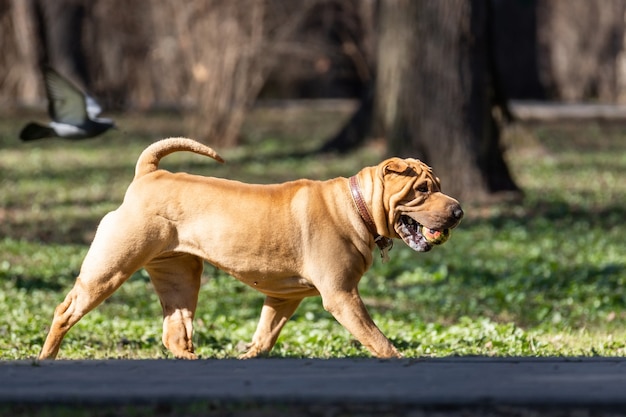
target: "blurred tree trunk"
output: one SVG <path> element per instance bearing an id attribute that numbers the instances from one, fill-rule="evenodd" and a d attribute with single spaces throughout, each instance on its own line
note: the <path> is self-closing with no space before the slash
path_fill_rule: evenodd
<path id="1" fill-rule="evenodd" d="M 286 3 L 273 0 L 194 0 L 181 3 L 165 0 L 162 9 L 168 11 L 167 22 L 173 25 L 183 61 L 176 63 L 187 69 L 190 74 L 186 90 L 195 108 L 188 118 L 193 136 L 202 141 L 221 146 L 234 146 L 238 144 L 240 129 L 246 115 L 264 84 L 272 67 L 277 64 L 281 49 L 293 50 L 293 45 L 288 45 L 310 10 L 322 0 L 310 0 Z"/>
<path id="2" fill-rule="evenodd" d="M 239 133 L 244 117 L 260 90 L 267 74 L 266 63 L 262 54 L 264 43 L 264 24 L 266 12 L 266 0 L 250 0 L 245 8 L 240 3 L 229 0 L 213 0 L 188 2 L 189 7 L 181 8 L 177 5 L 174 11 L 175 23 L 184 53 L 186 67 L 190 69 L 192 75 L 189 87 L 199 107 L 190 118 L 192 129 L 199 140 L 223 146 L 234 146 L 238 144 Z"/>
<path id="3" fill-rule="evenodd" d="M 86 20 L 86 0 L 36 0 L 36 8 L 39 21 L 39 28 L 43 47 L 43 61 L 56 69 L 61 73 L 83 86 L 89 85 L 89 75 L 87 69 L 82 42 Z"/>
<path id="4" fill-rule="evenodd" d="M 359 106 L 353 115 L 336 135 L 327 140 L 318 150 L 318 152 L 334 152 L 345 153 L 363 144 L 375 128 L 372 124 L 375 78 L 375 71 L 377 55 L 376 50 L 376 18 L 378 10 L 378 1 L 372 0 L 359 0 L 357 4 L 352 4 L 353 9 L 351 14 L 355 16 L 360 24 L 359 32 L 363 35 L 359 42 L 349 38 L 356 38 L 356 33 L 344 37 L 343 47 L 344 51 L 352 51 L 346 54 L 352 58 L 360 78 L 363 83 L 363 87 L 359 99 Z"/>
<path id="5" fill-rule="evenodd" d="M 526 99 L 544 99 L 569 101 L 598 100 L 605 102 L 626 101 L 626 57 L 624 46 L 626 0 L 605 0 L 599 1 L 577 0 L 508 0 L 504 1 L 491 1 L 494 7 L 496 36 L 494 40 L 499 72 L 503 74 L 504 87 L 511 98 Z"/>
<path id="6" fill-rule="evenodd" d="M 540 76 L 550 95 L 568 101 L 577 101 L 592 98 L 608 102 L 623 101 L 626 94 L 626 82 L 624 45 L 626 0 L 616 0 L 589 1 L 584 0 L 537 0 L 536 14 L 538 21 L 539 60 L 542 62 Z"/>
<path id="7" fill-rule="evenodd" d="M 0 57 L 0 102 L 6 102 L 11 105 L 16 104 L 8 100 L 16 101 L 21 104 L 33 105 L 39 101 L 43 93 L 41 78 L 38 68 L 39 60 L 39 54 L 37 28 L 34 8 L 31 1 L 21 0 L 0 1 L 0 49 L 2 53 Z"/>
<path id="8" fill-rule="evenodd" d="M 519 196 L 519 190 L 513 180 L 503 157 L 498 124 L 494 117 L 498 89 L 495 84 L 489 46 L 489 0 L 458 0 L 436 1 L 382 0 L 380 11 L 377 78 L 374 113 L 383 129 L 391 153 L 399 156 L 420 158 L 431 165 L 442 180 L 444 191 L 463 200 L 485 200 L 496 195 Z"/>

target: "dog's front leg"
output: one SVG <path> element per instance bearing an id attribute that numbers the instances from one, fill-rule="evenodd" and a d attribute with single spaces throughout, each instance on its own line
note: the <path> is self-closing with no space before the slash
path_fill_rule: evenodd
<path id="1" fill-rule="evenodd" d="M 268 353 L 273 347 L 282 329 L 303 299 L 283 299 L 267 296 L 263 306 L 260 319 L 252 341 L 248 346 L 247 351 L 239 357 L 242 359 L 247 359 L 255 357 L 259 355 Z"/>
<path id="2" fill-rule="evenodd" d="M 324 308 L 332 314 L 338 322 L 342 325 L 363 345 L 374 355 L 381 358 L 403 357 L 388 339 L 384 335 L 375 324 L 368 312 L 359 294 L 357 288 L 349 291 L 335 289 L 327 294 L 322 293 L 322 297 Z"/>

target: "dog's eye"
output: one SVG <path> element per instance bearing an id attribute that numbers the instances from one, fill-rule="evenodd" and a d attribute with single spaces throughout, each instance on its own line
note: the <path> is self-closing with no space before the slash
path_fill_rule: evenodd
<path id="1" fill-rule="evenodd" d="M 424 193 L 425 193 L 429 192 L 429 188 L 427 183 L 423 183 L 418 186 L 417 191 Z"/>

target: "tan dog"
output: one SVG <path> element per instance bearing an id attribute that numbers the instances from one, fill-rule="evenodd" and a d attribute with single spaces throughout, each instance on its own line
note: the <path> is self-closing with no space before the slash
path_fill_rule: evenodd
<path id="1" fill-rule="evenodd" d="M 350 179 L 337 178 L 326 181 L 301 180 L 273 185 L 253 185 L 222 179 L 158 170 L 159 160 L 174 151 L 191 151 L 224 162 L 211 148 L 187 138 L 170 138 L 151 144 L 139 157 L 134 178 L 120 207 L 103 218 L 73 288 L 55 311 L 50 330 L 39 357 L 43 359 L 55 359 L 64 335 L 82 317 L 108 297 L 139 269 L 145 267 L 161 302 L 164 316 L 162 341 L 177 358 L 196 359 L 192 342 L 192 322 L 196 308 L 203 264 L 205 260 L 266 295 L 257 329 L 248 350 L 241 358 L 250 358 L 271 351 L 282 328 L 305 296 L 321 295 L 324 307 L 373 354 L 379 357 L 399 357 L 399 353 L 372 321 L 359 295 L 357 286 L 364 272 L 370 267 L 375 240 L 384 251 L 392 238 L 401 238 L 416 251 L 425 251 L 447 239 L 448 229 L 456 227 L 464 213 L 456 200 L 441 193 L 439 182 L 429 167 L 417 160 L 392 158 L 375 167 L 367 167 Z"/>

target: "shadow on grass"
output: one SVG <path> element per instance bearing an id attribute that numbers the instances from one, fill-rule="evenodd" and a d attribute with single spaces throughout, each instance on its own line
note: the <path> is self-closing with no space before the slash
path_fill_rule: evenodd
<path id="1" fill-rule="evenodd" d="M 525 228 L 537 224 L 539 220 L 545 220 L 555 227 L 564 227 L 578 223 L 607 229 L 623 225 L 623 220 L 626 216 L 626 207 L 619 205 L 605 205 L 597 207 L 583 207 L 579 205 L 573 205 L 563 201 L 549 200 L 541 200 L 530 204 L 515 205 L 503 205 L 499 214 L 473 218 L 464 220 L 460 227 L 465 228 L 487 224 L 497 228 L 514 225 Z"/>
<path id="2" fill-rule="evenodd" d="M 9 222 L 4 222 L 0 227 L 0 235 L 11 237 L 47 245 L 64 244 L 75 244 L 88 245 L 91 241 L 98 225 L 103 215 L 89 214 L 84 215 L 75 215 L 65 216 L 63 222 L 53 222 L 46 218 L 22 216 Z"/>
<path id="3" fill-rule="evenodd" d="M 15 288 L 22 289 L 29 291 L 34 290 L 60 291 L 66 289 L 68 282 L 65 280 L 59 280 L 55 281 L 48 277 L 43 276 L 23 275 L 13 275 L 7 276 L 4 274 L 0 274 L 2 280 L 11 282 Z"/>

